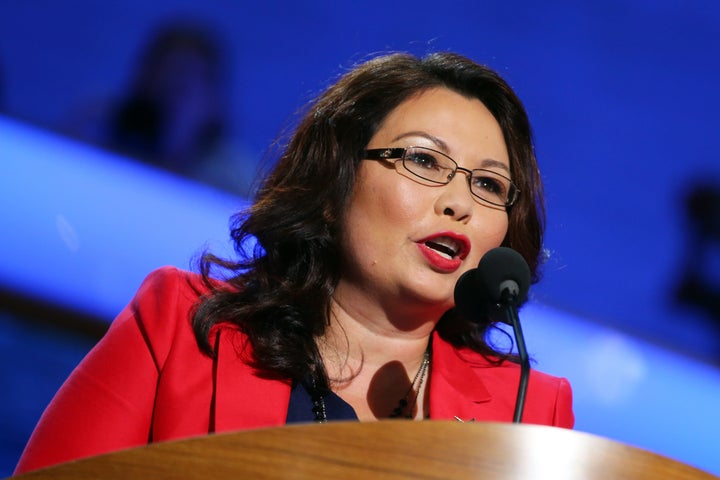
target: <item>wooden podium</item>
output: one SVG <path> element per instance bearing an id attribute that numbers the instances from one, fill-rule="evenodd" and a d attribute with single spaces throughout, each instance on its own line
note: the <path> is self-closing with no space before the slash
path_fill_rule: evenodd
<path id="1" fill-rule="evenodd" d="M 440 479 L 533 480 L 538 479 L 579 480 L 586 479 L 719 480 L 714 476 L 687 465 L 650 452 L 589 434 L 543 426 L 491 423 L 466 423 L 442 421 L 409 422 L 403 419 L 369 423 L 348 422 L 290 426 L 214 435 L 151 445 L 71 462 L 28 473 L 17 478 L 30 480 L 87 479 L 285 479 Z"/>

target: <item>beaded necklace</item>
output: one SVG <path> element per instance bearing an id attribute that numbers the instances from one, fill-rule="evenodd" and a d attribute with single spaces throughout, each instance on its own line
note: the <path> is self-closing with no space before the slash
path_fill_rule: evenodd
<path id="1" fill-rule="evenodd" d="M 428 371 L 431 357 L 429 347 L 424 353 L 423 361 L 412 382 L 405 396 L 400 399 L 397 405 L 389 416 L 391 418 L 400 418 L 413 419 L 413 410 L 416 404 Z M 312 383 L 313 387 L 313 393 L 312 397 L 314 420 L 317 423 L 324 423 L 328 422 L 324 395 L 319 394 L 315 386 L 315 381 L 313 377 Z"/>

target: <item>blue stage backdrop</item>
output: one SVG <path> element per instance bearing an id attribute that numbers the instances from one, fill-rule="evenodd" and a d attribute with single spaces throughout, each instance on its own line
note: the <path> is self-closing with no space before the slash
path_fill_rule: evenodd
<path id="1" fill-rule="evenodd" d="M 577 428 L 658 451 L 720 474 L 720 464 L 714 451 L 720 418 L 711 408 L 720 396 L 720 319 L 695 291 L 680 303 L 677 293 L 685 278 L 701 281 L 710 292 L 720 292 L 720 241 L 689 216 L 686 198 L 693 192 L 720 192 L 720 163 L 717 152 L 720 70 L 720 3 L 709 1 L 520 1 L 380 2 L 246 2 L 173 0 L 106 2 L 71 0 L 63 2 L 3 2 L 0 6 L 0 124 L 0 203 L 5 228 L 1 237 L 0 287 L 108 320 L 127 302 L 147 271 L 167 263 L 186 268 L 201 248 L 227 249 L 227 218 L 247 201 L 74 140 L 89 139 L 87 123 L 126 93 L 140 52 L 157 27 L 178 18 L 208 26 L 219 37 L 225 53 L 225 98 L 229 150 L 253 165 L 302 106 L 349 66 L 375 52 L 456 50 L 498 70 L 523 98 L 534 126 L 538 155 L 546 186 L 548 215 L 546 246 L 549 256 L 542 282 L 533 288 L 531 304 L 521 313 L 538 368 L 571 378 L 576 393 Z M 8 417 L 20 393 L 41 392 L 58 379 L 12 384 L 0 400 Z M 32 408 L 25 429 L 2 441 L 14 454 L 40 413 Z M 72 364 L 86 346 L 57 341 L 58 355 L 68 348 Z M 3 321 L 4 340 L 31 333 Z M 0 473 L 10 474 L 13 458 Z M 45 352 L 53 343 L 39 339 Z M 17 380 L 9 371 L 0 378 Z"/>

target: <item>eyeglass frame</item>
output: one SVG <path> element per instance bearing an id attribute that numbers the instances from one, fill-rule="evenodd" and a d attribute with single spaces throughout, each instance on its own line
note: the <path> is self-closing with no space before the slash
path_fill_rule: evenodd
<path id="1" fill-rule="evenodd" d="M 470 193 L 474 197 L 495 206 L 509 208 L 517 201 L 520 191 L 511 179 L 497 172 L 486 169 L 469 169 L 459 166 L 457 162 L 445 153 L 431 148 L 419 146 L 410 146 L 406 147 L 392 147 L 372 149 L 367 149 L 363 151 L 363 159 L 386 161 L 396 164 L 397 160 L 402 160 L 403 168 L 413 175 L 426 181 L 439 185 L 448 185 L 455 177 L 458 171 L 465 173 Z M 443 182 L 427 178 L 420 175 L 409 168 L 405 164 L 407 151 L 412 148 L 430 151 L 446 158 L 455 166 L 447 177 L 447 181 Z M 491 173 L 498 176 L 508 181 L 509 185 L 508 192 L 508 198 L 504 204 L 497 203 L 489 200 L 478 195 L 474 192 L 470 183 L 473 177 L 473 173 L 478 171 Z"/>

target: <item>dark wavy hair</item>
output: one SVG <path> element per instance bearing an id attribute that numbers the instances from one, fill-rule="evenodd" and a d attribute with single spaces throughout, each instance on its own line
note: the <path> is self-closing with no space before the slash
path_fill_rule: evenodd
<path id="1" fill-rule="evenodd" d="M 211 328 L 218 323 L 231 322 L 246 333 L 252 346 L 252 364 L 267 375 L 302 381 L 310 373 L 322 387 L 327 387 L 328 381 L 315 339 L 323 334 L 328 323 L 332 295 L 341 275 L 341 223 L 354 187 L 356 173 L 365 148 L 388 114 L 405 100 L 426 90 L 439 87 L 450 89 L 466 97 L 479 99 L 495 117 L 501 127 L 509 154 L 511 175 L 521 193 L 516 203 L 508 210 L 509 226 L 503 245 L 515 249 L 524 257 L 537 281 L 544 225 L 544 210 L 541 180 L 534 152 L 530 126 L 524 107 L 509 85 L 494 71 L 455 53 L 435 53 L 421 59 L 408 54 L 397 53 L 376 57 L 353 68 L 330 87 L 309 107 L 274 167 L 261 185 L 251 206 L 233 217 L 232 235 L 240 260 L 231 261 L 206 253 L 201 260 L 201 270 L 209 285 L 211 272 L 218 267 L 229 270 L 232 291 L 216 289 L 201 302 L 194 316 L 193 325 L 198 343 L 205 352 L 214 356 L 208 337 Z M 465 319 L 454 308 L 445 313 L 438 326 L 438 332 L 455 345 L 469 347 L 500 362 L 513 356 L 498 350 L 487 338 L 489 330 L 497 324 L 490 316 L 482 323 Z M 254 238 L 257 242 L 251 253 L 244 253 L 246 242 Z"/>

